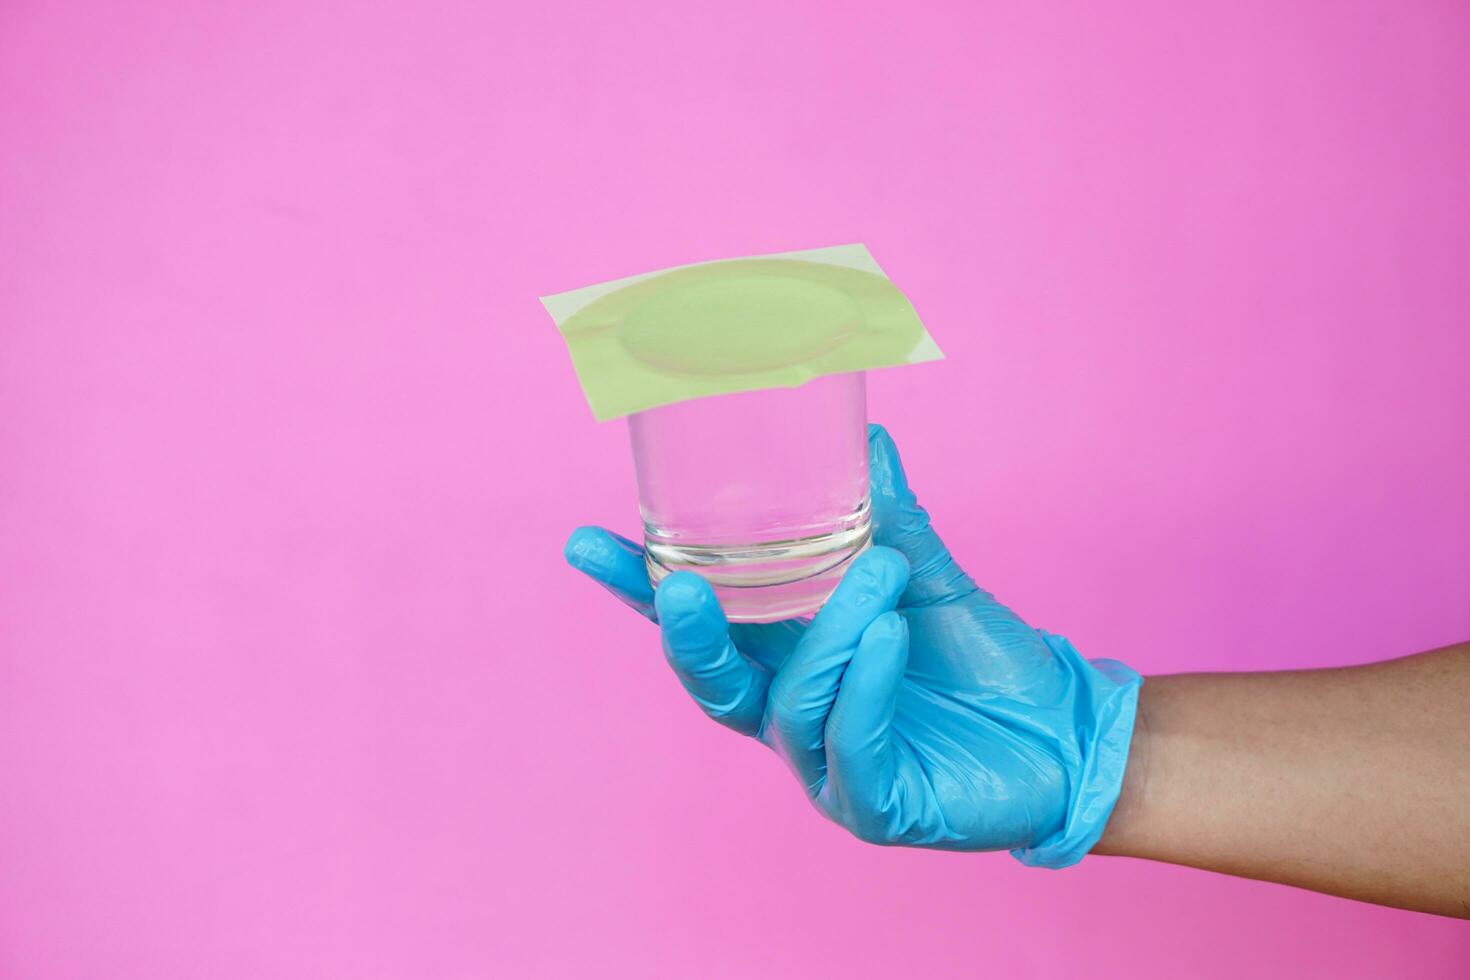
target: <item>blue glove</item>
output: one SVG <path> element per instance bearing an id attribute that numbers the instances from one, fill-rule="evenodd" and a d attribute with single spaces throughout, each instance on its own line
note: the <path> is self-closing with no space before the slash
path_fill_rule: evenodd
<path id="1" fill-rule="evenodd" d="M 566 559 L 630 605 L 660 623 L 668 661 L 689 693 L 710 718 L 768 745 L 786 760 L 819 810 L 866 842 L 957 850 L 1008 849 L 1025 864 L 1055 868 L 1073 865 L 1097 842 L 1116 802 L 1128 756 L 1141 678 L 1119 662 L 1083 659 L 1066 639 L 1032 629 L 961 570 L 933 530 L 908 485 L 892 439 L 875 425 L 869 439 L 876 547 L 856 558 L 831 598 L 811 622 L 729 625 L 709 585 L 691 572 L 674 573 L 652 593 L 639 546 L 599 528 L 579 528 L 567 542 Z"/>

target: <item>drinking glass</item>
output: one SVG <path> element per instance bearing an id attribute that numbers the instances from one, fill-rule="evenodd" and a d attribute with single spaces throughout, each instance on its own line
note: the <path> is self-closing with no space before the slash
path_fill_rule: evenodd
<path id="1" fill-rule="evenodd" d="M 871 543 L 864 373 L 821 376 L 802 385 L 698 398 L 629 415 L 629 427 L 636 470 L 649 576 L 655 584 L 675 570 L 693 570 L 710 582 L 731 622 L 767 622 L 813 615 L 835 587 L 850 561 Z"/>

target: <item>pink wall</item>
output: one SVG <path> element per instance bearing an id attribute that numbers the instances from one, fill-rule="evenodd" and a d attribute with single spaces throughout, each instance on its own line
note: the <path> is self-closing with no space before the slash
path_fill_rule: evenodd
<path id="1" fill-rule="evenodd" d="M 911 295 L 950 359 L 873 378 L 873 415 L 891 425 L 940 528 L 986 583 L 1035 622 L 1147 671 L 1323 666 L 1402 654 L 1470 637 L 1470 10 L 1463 3 L 737 4 L 58 4 L 0 3 L 0 977 L 14 978 L 459 978 L 492 976 L 1459 976 L 1470 973 L 1470 934 L 1463 924 L 1181 870 L 1101 858 L 1053 875 L 1004 858 L 867 849 L 819 820 L 772 757 L 700 719 L 664 667 L 651 630 L 561 564 L 562 536 L 579 521 L 635 526 L 624 431 L 592 424 L 538 294 L 687 260 L 863 240 Z"/>

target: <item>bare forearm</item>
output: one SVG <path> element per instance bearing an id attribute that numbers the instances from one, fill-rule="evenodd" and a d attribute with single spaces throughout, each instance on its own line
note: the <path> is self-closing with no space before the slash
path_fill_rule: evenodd
<path id="1" fill-rule="evenodd" d="M 1470 643 L 1408 658 L 1360 667 L 1302 672 L 1176 675 L 1149 679 L 1144 687 L 1123 794 L 1096 853 L 1128 855 L 1279 882 L 1358 899 L 1442 914 L 1470 917 Z"/>

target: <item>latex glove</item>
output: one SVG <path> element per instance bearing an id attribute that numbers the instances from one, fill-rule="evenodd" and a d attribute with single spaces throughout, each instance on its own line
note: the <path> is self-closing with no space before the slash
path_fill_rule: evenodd
<path id="1" fill-rule="evenodd" d="M 875 547 L 855 559 L 833 595 L 812 621 L 729 626 L 709 585 L 693 573 L 674 573 L 652 594 L 639 546 L 599 528 L 579 528 L 566 544 L 569 563 L 660 624 L 668 661 L 697 704 L 716 721 L 768 745 L 786 760 L 819 810 L 866 842 L 960 850 L 1010 849 L 1024 863 L 1061 868 L 1079 861 L 1100 837 L 1119 794 L 1131 739 L 1140 677 L 1121 663 L 1084 660 L 1065 638 L 1034 630 L 965 575 L 935 533 L 908 486 L 894 443 L 881 426 L 869 428 Z"/>

